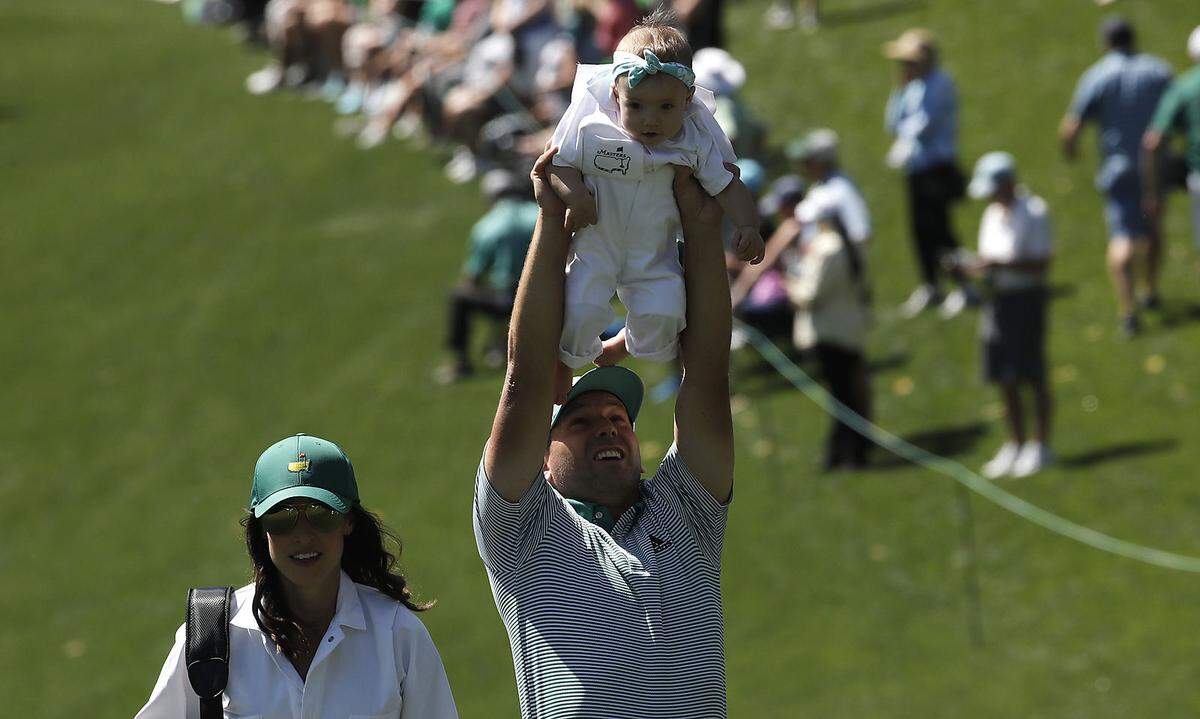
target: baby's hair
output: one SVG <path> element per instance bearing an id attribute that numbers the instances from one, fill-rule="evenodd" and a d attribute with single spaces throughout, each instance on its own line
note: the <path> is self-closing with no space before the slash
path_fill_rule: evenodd
<path id="1" fill-rule="evenodd" d="M 622 38 L 616 50 L 630 53 L 641 57 L 644 50 L 649 50 L 663 62 L 676 62 L 691 67 L 693 52 L 684 33 L 678 29 L 678 20 L 674 12 L 664 7 L 660 7 L 648 15 Z"/>

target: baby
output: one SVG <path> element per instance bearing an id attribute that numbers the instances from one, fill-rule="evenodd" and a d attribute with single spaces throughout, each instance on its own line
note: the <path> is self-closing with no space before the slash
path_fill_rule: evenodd
<path id="1" fill-rule="evenodd" d="M 764 250 L 754 198 L 738 177 L 725 166 L 736 159 L 731 144 L 713 117 L 713 93 L 694 85 L 690 48 L 683 34 L 653 14 L 621 39 L 611 65 L 579 65 L 571 104 L 556 129 L 551 144 L 559 148 L 551 170 L 551 185 L 568 206 L 567 225 L 574 233 L 568 264 L 560 360 L 574 370 L 598 360 L 607 365 L 627 354 L 655 361 L 668 361 L 677 354 L 678 336 L 685 326 L 685 292 L 676 240 L 680 221 L 672 190 L 673 164 L 690 168 L 706 192 L 715 197 L 736 227 L 732 245 L 740 259 L 758 262 Z M 628 311 L 625 333 L 605 347 L 598 337 L 612 320 L 610 301 L 614 291 Z"/>

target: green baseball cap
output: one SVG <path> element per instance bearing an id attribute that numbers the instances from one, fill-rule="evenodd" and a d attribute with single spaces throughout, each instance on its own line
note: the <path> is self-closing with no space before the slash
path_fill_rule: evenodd
<path id="1" fill-rule="evenodd" d="M 261 454 L 254 468 L 250 508 L 257 519 L 283 501 L 297 497 L 309 498 L 323 503 L 344 514 L 359 503 L 359 494 L 352 465 L 343 451 L 334 443 L 317 437 L 300 434 L 276 442 Z"/>
<path id="2" fill-rule="evenodd" d="M 555 405 L 552 414 L 551 430 L 554 427 L 563 409 L 575 399 L 585 393 L 595 391 L 603 391 L 614 395 L 625 407 L 631 423 L 635 423 L 643 400 L 644 386 L 637 374 L 627 368 L 615 365 L 595 368 L 573 379 L 573 385 L 562 405 Z"/>

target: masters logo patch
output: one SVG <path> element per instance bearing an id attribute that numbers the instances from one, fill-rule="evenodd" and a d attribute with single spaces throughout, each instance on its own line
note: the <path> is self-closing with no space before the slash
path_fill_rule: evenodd
<path id="1" fill-rule="evenodd" d="M 596 169 L 611 174 L 619 173 L 627 176 L 632 158 L 626 153 L 623 145 L 610 150 L 603 148 L 597 148 L 593 161 Z"/>

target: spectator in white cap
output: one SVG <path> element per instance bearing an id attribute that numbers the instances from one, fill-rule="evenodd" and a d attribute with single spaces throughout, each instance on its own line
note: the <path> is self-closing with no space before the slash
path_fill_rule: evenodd
<path id="1" fill-rule="evenodd" d="M 841 170 L 839 162 L 839 137 L 833 130 L 822 128 L 813 131 L 800 140 L 789 145 L 785 152 L 789 159 L 797 164 L 803 176 L 810 184 L 806 197 L 796 208 L 795 217 L 810 233 L 814 231 L 817 218 L 828 208 L 841 224 L 847 238 L 857 245 L 866 245 L 871 235 L 871 221 L 866 203 L 857 187 Z"/>
<path id="2" fill-rule="evenodd" d="M 1161 197 L 1152 182 L 1160 177 L 1158 173 L 1158 157 L 1167 133 L 1176 132 L 1184 136 L 1186 144 L 1187 186 L 1190 199 L 1195 245 L 1200 254 L 1200 25 L 1189 34 L 1188 55 L 1195 65 L 1176 79 L 1163 96 L 1144 136 L 1142 156 L 1145 194 L 1144 202 L 1148 213 L 1158 211 L 1157 205 Z"/>
<path id="3" fill-rule="evenodd" d="M 715 97 L 716 107 L 713 114 L 718 124 L 725 132 L 739 157 L 761 155 L 767 128 L 742 99 L 739 94 L 747 79 L 745 66 L 727 51 L 716 47 L 699 49 L 694 55 L 692 64 L 696 84 L 711 91 Z"/>
<path id="4" fill-rule="evenodd" d="M 793 220 L 783 222 L 771 236 L 765 250 L 764 261 L 759 265 L 747 268 L 734 284 L 733 295 L 735 303 L 743 298 L 760 276 L 778 263 L 798 237 L 807 242 L 820 231 L 818 217 L 828 216 L 838 223 L 840 232 L 854 245 L 853 249 L 861 262 L 865 263 L 865 251 L 871 235 L 871 221 L 866 203 L 855 184 L 841 171 L 838 158 L 839 138 L 833 130 L 823 128 L 812 131 L 785 147 L 785 155 L 795 163 L 809 186 L 803 199 L 796 206 Z"/>
<path id="5" fill-rule="evenodd" d="M 981 315 L 981 336 L 984 379 L 999 386 L 1005 406 L 1010 438 L 981 470 L 990 480 L 1004 476 L 1025 477 L 1038 472 L 1053 460 L 1048 446 L 1052 401 L 1046 377 L 1044 352 L 1047 299 L 1045 280 L 1052 252 L 1047 203 L 1017 183 L 1015 160 L 1006 152 L 990 152 L 978 160 L 968 190 L 971 198 L 988 200 L 979 229 L 978 258 L 962 262 L 965 273 L 982 278 L 986 290 Z M 1032 436 L 1027 430 L 1024 418 L 1021 389 L 1029 385 L 1034 395 L 1035 421 Z"/>

